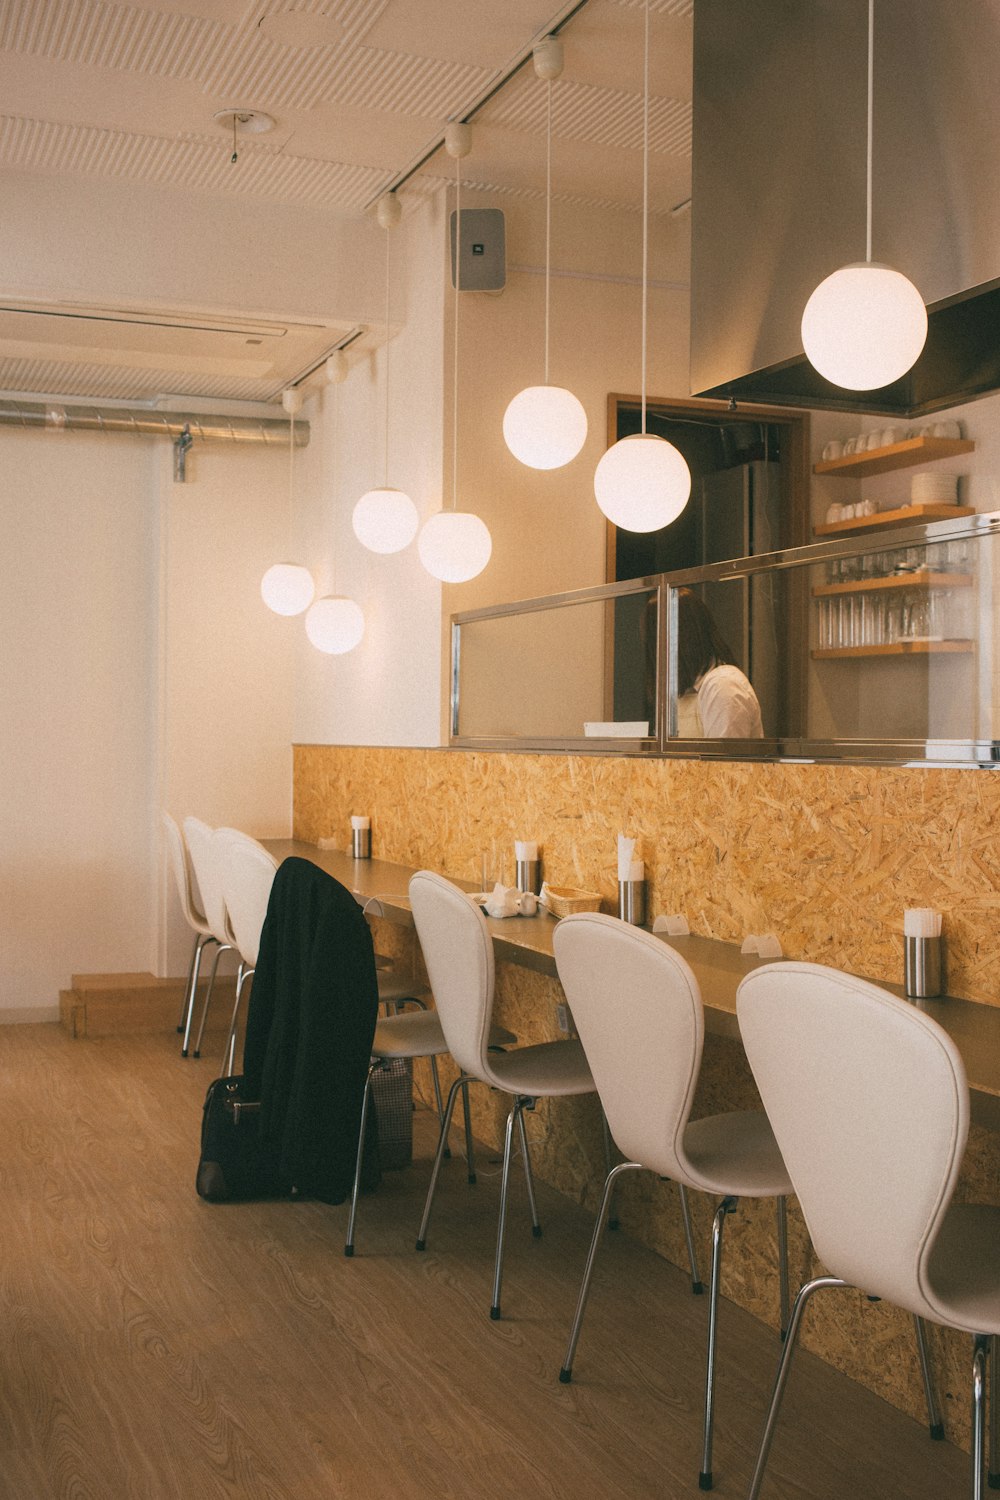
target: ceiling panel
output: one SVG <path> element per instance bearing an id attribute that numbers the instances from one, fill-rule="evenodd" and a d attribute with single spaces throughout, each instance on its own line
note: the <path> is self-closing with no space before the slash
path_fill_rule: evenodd
<path id="1" fill-rule="evenodd" d="M 590 141 L 630 150 L 643 149 L 643 101 L 638 95 L 560 79 L 552 83 L 552 125 L 554 137 Z M 481 119 L 532 133 L 545 133 L 547 114 L 547 85 L 531 75 L 508 87 L 483 110 Z M 649 102 L 649 144 L 651 152 L 668 152 L 682 156 L 691 156 L 691 102 L 653 96 Z"/>
<path id="2" fill-rule="evenodd" d="M 546 93 L 530 65 L 531 42 L 564 23 L 565 71 L 552 87 L 554 200 L 636 213 L 641 200 L 641 63 L 645 0 L 587 0 L 572 16 L 568 0 L 322 0 L 1 0 L 0 22 L 0 168 L 19 172 L 151 183 L 215 198 L 314 207 L 337 217 L 360 218 L 384 190 L 409 172 L 402 193 L 404 207 L 454 181 L 455 165 L 439 147 L 446 119 L 475 118 L 473 154 L 461 165 L 463 182 L 495 195 L 537 198 L 544 192 Z M 0 304 L 0 383 L 12 389 L 144 398 L 163 380 L 173 392 L 255 398 L 302 372 L 306 358 L 262 379 L 246 362 L 208 364 L 195 339 L 166 357 L 161 343 L 122 336 L 89 346 L 85 328 L 47 349 L 31 346 Z M 692 0 L 651 0 L 651 205 L 661 214 L 690 194 Z M 236 108 L 267 112 L 276 122 L 270 134 L 240 137 L 237 164 L 230 163 L 230 139 L 212 117 Z M 304 42 L 289 29 L 289 18 L 322 40 Z"/>
<path id="3" fill-rule="evenodd" d="M 139 179 L 147 182 L 180 183 L 188 190 L 328 206 L 356 216 L 379 190 L 385 178 L 384 170 L 347 163 L 316 160 L 241 143 L 238 167 L 231 165 L 229 152 L 214 138 L 162 138 L 126 132 L 57 125 L 45 121 L 0 117 L 0 165 L 34 170 Z"/>

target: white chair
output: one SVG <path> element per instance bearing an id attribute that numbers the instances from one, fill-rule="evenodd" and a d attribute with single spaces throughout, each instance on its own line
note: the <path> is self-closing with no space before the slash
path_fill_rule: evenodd
<path id="1" fill-rule="evenodd" d="M 514 1128 L 518 1128 L 535 1237 L 542 1234 L 535 1203 L 523 1109 L 539 1098 L 594 1093 L 595 1085 L 579 1042 L 573 1041 L 545 1043 L 504 1052 L 490 1052 L 490 1032 L 494 990 L 494 960 L 492 940 L 482 912 L 462 891 L 439 875 L 421 870 L 410 879 L 409 894 L 415 923 L 447 1047 L 461 1071 L 449 1094 L 416 1248 L 425 1250 L 428 1225 L 449 1125 L 458 1090 L 470 1081 L 480 1081 L 513 1097 L 513 1104 L 507 1117 L 492 1298 L 489 1316 L 499 1319 L 506 1215 Z"/>
<path id="2" fill-rule="evenodd" d="M 811 963 L 782 963 L 760 967 L 741 981 L 736 1002 L 747 1055 L 784 1158 L 819 1260 L 829 1273 L 805 1282 L 796 1297 L 749 1493 L 753 1500 L 760 1487 L 803 1311 L 817 1290 L 850 1285 L 900 1306 L 914 1317 L 932 1436 L 942 1435 L 923 1348 L 923 1318 L 973 1335 L 973 1497 L 983 1497 L 985 1365 L 991 1353 L 991 1377 L 996 1375 L 996 1337 L 1000 1329 L 1000 1208 L 953 1203 L 969 1125 L 969 1095 L 964 1067 L 956 1045 L 936 1022 L 916 1007 L 863 980 Z M 1000 1389 L 991 1378 L 991 1466 L 999 1469 L 996 1441 Z M 1000 1487 L 1000 1473 L 990 1474 L 990 1487 Z"/>
<path id="3" fill-rule="evenodd" d="M 205 947 L 218 942 L 197 902 L 190 860 L 181 830 L 175 819 L 164 810 L 162 817 L 168 855 L 184 919 L 195 934 L 194 946 L 189 966 L 180 1019 L 177 1030 L 182 1036 L 182 1056 L 187 1057 L 202 955 Z"/>
<path id="4" fill-rule="evenodd" d="M 438 1014 L 424 1008 L 422 999 L 411 996 L 422 1008 L 415 1013 L 392 1015 L 377 1022 L 371 1050 L 371 1060 L 363 1096 L 355 1174 L 344 1254 L 348 1257 L 354 1256 L 355 1227 L 361 1183 L 367 1120 L 373 1078 L 380 1069 L 397 1060 L 425 1058 L 430 1059 L 441 1131 L 447 1134 L 438 1081 L 437 1058 L 448 1053 L 448 1047 Z M 464 1119 L 468 1183 L 475 1184 L 476 1178 L 473 1143 L 466 1082 L 463 1092 Z M 503 1028 L 493 1025 L 490 1031 L 489 1046 L 499 1048 L 516 1044 L 516 1036 Z"/>
<path id="5" fill-rule="evenodd" d="M 711 1489 L 714 1406 L 714 1372 L 723 1227 L 741 1197 L 777 1199 L 779 1279 L 782 1329 L 787 1325 L 788 1299 L 785 1199 L 792 1185 L 764 1113 L 731 1112 L 693 1121 L 689 1119 L 701 1065 L 704 1031 L 703 1009 L 699 985 L 688 963 L 664 942 L 635 926 L 598 913 L 581 913 L 562 918 L 552 937 L 558 971 L 616 1145 L 626 1158 L 608 1174 L 590 1248 L 560 1380 L 568 1383 L 588 1297 L 594 1261 L 616 1182 L 623 1172 L 644 1168 L 679 1184 L 693 1280 L 698 1281 L 684 1191 L 692 1188 L 723 1197 L 714 1219 L 702 1464 L 698 1485 Z"/>
<path id="6" fill-rule="evenodd" d="M 259 953 L 261 934 L 266 916 L 269 898 L 278 862 L 259 842 L 239 830 L 224 827 L 215 830 L 211 837 L 210 856 L 215 865 L 228 921 L 241 961 L 237 980 L 236 993 L 223 1059 L 223 1076 L 229 1076 L 234 1070 L 238 1018 L 244 986 L 255 970 Z"/>
<path id="7" fill-rule="evenodd" d="M 193 1055 L 200 1058 L 202 1042 L 210 1007 L 220 958 L 223 952 L 230 951 L 239 956 L 237 944 L 228 918 L 217 861 L 212 852 L 212 827 L 197 818 L 189 816 L 183 822 L 184 838 L 201 895 L 206 921 L 217 944 Z"/>

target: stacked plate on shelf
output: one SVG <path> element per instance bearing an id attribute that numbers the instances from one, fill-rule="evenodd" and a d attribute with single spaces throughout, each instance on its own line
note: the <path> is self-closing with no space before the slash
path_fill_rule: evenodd
<path id="1" fill-rule="evenodd" d="M 958 503 L 958 478 L 956 474 L 933 472 L 920 472 L 912 475 L 910 496 L 912 504 L 939 504 Z"/>

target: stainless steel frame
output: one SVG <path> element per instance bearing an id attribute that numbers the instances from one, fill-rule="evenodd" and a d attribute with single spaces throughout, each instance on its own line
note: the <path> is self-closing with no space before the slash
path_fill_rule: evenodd
<path id="1" fill-rule="evenodd" d="M 657 672 L 654 733 L 640 740 L 582 737 L 577 740 L 551 739 L 527 736 L 515 739 L 459 735 L 461 640 L 461 627 L 477 621 L 535 613 L 657 590 L 658 665 L 662 661 L 664 580 L 673 575 L 655 575 L 647 577 L 486 607 L 454 614 L 451 618 L 450 735 L 449 742 L 452 747 L 503 750 L 559 750 L 570 748 L 605 754 L 654 755 L 659 753 L 666 707 L 661 672 Z"/>
<path id="2" fill-rule="evenodd" d="M 541 751 L 715 760 L 842 762 L 865 764 L 938 765 L 993 768 L 1000 764 L 1000 740 L 970 739 L 959 740 L 815 739 L 802 735 L 755 741 L 671 739 L 667 731 L 668 692 L 662 689 L 668 675 L 670 625 L 669 608 L 670 588 L 779 572 L 806 565 L 911 546 L 1000 535 L 1000 511 L 878 531 L 676 572 L 457 613 L 451 619 L 452 647 L 450 745 L 456 748 L 507 751 Z M 641 740 L 573 738 L 560 739 L 481 737 L 459 735 L 459 673 L 462 628 L 478 620 L 537 612 L 657 589 L 658 638 L 655 734 Z"/>

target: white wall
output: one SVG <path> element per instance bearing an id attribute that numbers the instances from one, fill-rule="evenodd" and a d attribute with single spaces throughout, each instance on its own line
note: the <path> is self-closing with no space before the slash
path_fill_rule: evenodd
<path id="1" fill-rule="evenodd" d="M 459 359 L 459 503 L 479 512 L 492 531 L 495 552 L 487 569 L 475 581 L 445 588 L 445 613 L 605 582 L 606 523 L 594 500 L 593 473 L 608 444 L 607 399 L 610 392 L 639 395 L 641 382 L 641 220 L 639 216 L 553 206 L 550 359 L 550 380 L 569 387 L 583 403 L 588 417 L 588 439 L 579 456 L 561 469 L 545 472 L 527 469 L 508 452 L 502 437 L 502 419 L 507 403 L 521 388 L 543 380 L 544 359 L 544 203 L 501 199 L 488 200 L 505 211 L 509 272 L 504 292 L 471 294 L 461 297 Z M 670 219 L 651 222 L 647 389 L 651 398 L 688 395 L 688 234 Z M 450 403 L 444 408 L 450 433 Z M 447 381 L 451 380 L 449 341 Z"/>
<path id="2" fill-rule="evenodd" d="M 174 484 L 169 444 L 157 445 L 156 484 L 161 536 L 157 704 L 159 779 L 157 803 L 180 820 L 190 812 L 214 826 L 232 824 L 257 837 L 287 837 L 291 826 L 291 734 L 294 652 L 302 621 L 275 616 L 260 600 L 260 578 L 271 563 L 287 560 L 291 543 L 288 449 L 222 444 L 196 445 L 188 459 L 188 483 Z M 161 904 L 154 965 L 158 974 L 180 974 L 186 967 L 191 939 L 181 917 L 171 878 L 160 870 Z M 296 479 L 301 466 L 307 448 L 296 453 Z"/>
<path id="3" fill-rule="evenodd" d="M 259 577 L 286 547 L 287 453 L 255 447 L 197 446 L 189 463 L 190 483 L 173 484 L 169 444 L 124 437 L 0 428 L 0 541 L 6 585 L 0 593 L 0 762 L 3 768 L 0 831 L 0 1019 L 52 1019 L 72 973 L 143 971 L 184 973 L 190 944 L 161 863 L 159 808 L 239 825 L 259 834 L 286 834 L 290 828 L 292 649 L 294 624 L 271 615 L 259 600 Z"/>
<path id="4" fill-rule="evenodd" d="M 148 825 L 155 781 L 155 729 L 150 681 L 155 678 L 157 517 L 152 484 L 152 447 L 89 434 L 37 433 L 2 428 L 0 433 L 0 544 L 5 582 L 0 594 L 0 764 L 3 768 L 0 813 L 0 1018 L 14 1011 L 27 1020 L 55 1015 L 59 990 L 74 971 L 146 969 L 154 899 Z"/>
<path id="5" fill-rule="evenodd" d="M 398 555 L 378 556 L 359 545 L 350 526 L 354 503 L 371 487 L 384 483 L 384 375 L 386 350 L 353 368 L 348 379 L 308 405 L 315 438 L 304 458 L 299 533 L 303 540 L 303 558 L 313 569 L 319 592 L 351 595 L 365 612 L 366 630 L 361 645 L 345 657 L 324 656 L 309 645 L 299 627 L 293 739 L 300 743 L 346 743 L 425 746 L 439 744 L 440 657 L 439 644 L 441 586 L 420 567 L 415 543 Z M 403 325 L 390 344 L 389 484 L 409 492 L 423 521 L 441 507 L 443 340 L 441 253 L 444 232 L 441 205 L 433 201 L 405 218 L 391 234 L 391 322 Z"/>

